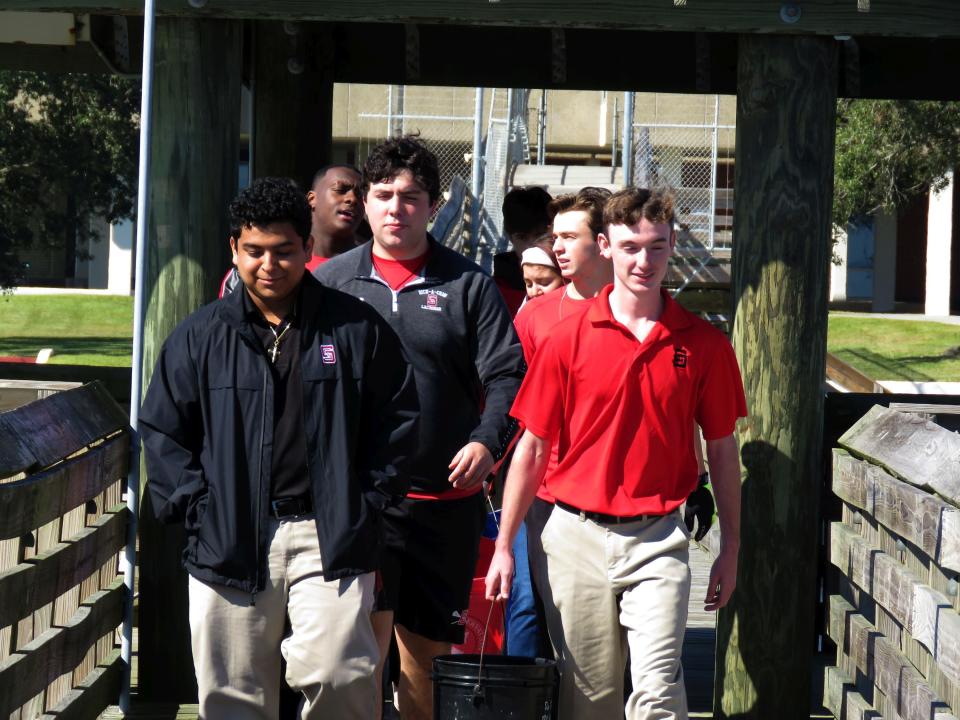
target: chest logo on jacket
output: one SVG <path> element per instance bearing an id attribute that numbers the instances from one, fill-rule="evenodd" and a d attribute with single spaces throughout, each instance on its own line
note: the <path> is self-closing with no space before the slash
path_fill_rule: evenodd
<path id="1" fill-rule="evenodd" d="M 331 365 L 336 364 L 336 351 L 334 345 L 323 344 L 320 349 L 321 351 L 321 359 L 323 364 Z"/>
<path id="2" fill-rule="evenodd" d="M 448 297 L 448 293 L 441 290 L 429 289 L 423 289 L 418 291 L 423 303 L 420 308 L 428 311 L 441 312 L 443 308 L 442 300 Z"/>
<path id="3" fill-rule="evenodd" d="M 674 367 L 681 368 L 687 368 L 687 351 L 683 347 L 677 346 L 674 349 L 673 363 Z"/>

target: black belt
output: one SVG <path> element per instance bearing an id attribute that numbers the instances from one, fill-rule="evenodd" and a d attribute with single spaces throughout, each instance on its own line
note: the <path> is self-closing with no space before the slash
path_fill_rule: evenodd
<path id="1" fill-rule="evenodd" d="M 279 520 L 285 520 L 299 517 L 311 513 L 313 508 L 312 499 L 308 494 L 300 497 L 282 498 L 273 499 L 270 503 L 270 514 L 275 518 Z"/>
<path id="2" fill-rule="evenodd" d="M 555 505 L 567 511 L 577 515 L 583 520 L 589 520 L 603 524 L 622 524 L 663 517 L 663 515 L 649 514 L 643 514 L 631 516 L 618 516 L 601 513 L 582 510 L 559 500 L 555 500 Z"/>

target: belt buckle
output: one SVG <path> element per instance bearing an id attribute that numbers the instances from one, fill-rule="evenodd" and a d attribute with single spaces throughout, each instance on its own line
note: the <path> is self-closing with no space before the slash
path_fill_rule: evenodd
<path id="1" fill-rule="evenodd" d="M 282 498 L 270 501 L 274 517 L 279 520 L 281 520 L 298 517 L 303 514 L 302 510 L 303 508 L 298 498 Z"/>

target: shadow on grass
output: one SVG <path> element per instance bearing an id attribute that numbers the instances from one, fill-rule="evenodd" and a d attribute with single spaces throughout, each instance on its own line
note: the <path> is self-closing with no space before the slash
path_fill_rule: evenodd
<path id="1" fill-rule="evenodd" d="M 933 381 L 937 379 L 923 372 L 909 364 L 919 362 L 937 362 L 956 359 L 944 356 L 922 357 L 908 357 L 892 359 L 875 353 L 865 348 L 847 348 L 842 351 L 841 356 L 846 355 L 850 364 L 875 379 L 881 380 Z M 883 374 L 874 372 L 872 368 L 879 368 Z M 871 367 L 865 367 L 863 363 L 869 363 Z M 857 364 L 856 359 L 863 362 Z"/>
<path id="2" fill-rule="evenodd" d="M 55 355 L 98 355 L 121 358 L 130 356 L 132 352 L 132 340 L 128 337 L 83 337 L 75 338 L 53 337 L 0 337 L 0 356 L 34 357 L 42 348 L 52 348 Z"/>

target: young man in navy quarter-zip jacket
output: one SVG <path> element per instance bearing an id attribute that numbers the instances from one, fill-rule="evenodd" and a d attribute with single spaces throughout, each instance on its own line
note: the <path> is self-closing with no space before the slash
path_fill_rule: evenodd
<path id="1" fill-rule="evenodd" d="M 270 178 L 256 181 L 231 204 L 231 250 L 244 288 L 197 311 L 178 325 L 163 345 L 139 420 L 147 462 L 149 497 L 160 520 L 183 523 L 188 537 L 182 560 L 189 575 L 190 624 L 201 714 L 205 719 L 277 718 L 281 655 L 286 661 L 286 683 L 302 695 L 300 717 L 367 720 L 377 715 L 375 670 L 379 654 L 370 614 L 374 603 L 374 572 L 379 564 L 382 512 L 402 499 L 410 483 L 403 462 L 416 448 L 417 403 L 413 375 L 394 331 L 369 307 L 349 296 L 322 286 L 304 268 L 311 253 L 309 205 L 291 180 Z"/>
<path id="2" fill-rule="evenodd" d="M 508 414 L 526 366 L 509 314 L 493 280 L 469 259 L 437 243 L 426 230 L 440 193 L 436 158 L 418 139 L 408 136 L 391 139 L 374 149 L 363 168 L 365 207 L 374 238 L 369 243 L 332 259 L 313 272 L 324 284 L 361 298 L 387 320 L 399 336 L 414 370 L 421 412 L 420 444 L 410 463 L 411 491 L 405 501 L 385 514 L 386 545 L 382 569 L 384 583 L 375 620 L 385 647 L 394 619 L 400 656 L 399 709 L 404 720 L 432 719 L 431 658 L 450 651 L 451 644 L 461 642 L 484 517 L 482 483 L 509 446 L 517 427 Z"/>

